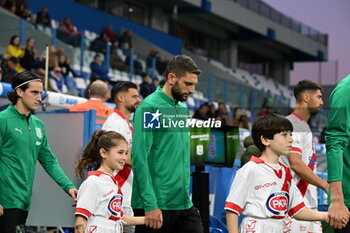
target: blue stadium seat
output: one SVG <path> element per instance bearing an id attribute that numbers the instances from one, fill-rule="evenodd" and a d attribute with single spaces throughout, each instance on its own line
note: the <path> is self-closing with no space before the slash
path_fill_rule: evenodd
<path id="1" fill-rule="evenodd" d="M 73 90 L 77 90 L 77 86 L 74 78 L 70 76 L 66 76 L 66 84 L 69 91 Z"/>

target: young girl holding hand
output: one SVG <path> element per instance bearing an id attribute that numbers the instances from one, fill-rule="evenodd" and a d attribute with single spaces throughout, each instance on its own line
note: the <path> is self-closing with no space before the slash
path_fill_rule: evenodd
<path id="1" fill-rule="evenodd" d="M 96 233 L 123 233 L 123 225 L 142 225 L 145 221 L 144 217 L 137 217 L 125 216 L 121 210 L 123 197 L 117 182 L 113 175 L 115 170 L 121 170 L 125 164 L 128 152 L 128 145 L 125 139 L 121 134 L 111 131 L 97 130 L 93 135 L 89 143 L 82 153 L 75 170 L 78 176 L 85 178 L 84 171 L 88 170 L 87 178 L 80 187 L 78 192 L 76 212 L 75 231 L 77 233 L 91 232 Z"/>

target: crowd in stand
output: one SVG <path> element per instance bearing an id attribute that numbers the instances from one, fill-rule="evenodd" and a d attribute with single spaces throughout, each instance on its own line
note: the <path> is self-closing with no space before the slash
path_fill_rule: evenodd
<path id="1" fill-rule="evenodd" d="M 109 68 L 123 72 L 131 72 L 135 75 L 143 76 L 146 71 L 150 74 L 155 83 L 159 81 L 158 77 L 164 74 L 166 65 L 168 61 L 161 55 L 159 51 L 152 49 L 144 60 L 139 55 L 132 53 L 133 49 L 132 30 L 125 30 L 118 34 L 113 28 L 113 24 L 108 24 L 105 29 L 101 31 L 100 35 L 90 43 L 89 49 L 97 53 L 90 64 L 91 74 L 90 80 L 100 79 L 113 84 L 109 75 Z M 27 38 L 25 46 L 20 45 L 19 37 L 17 35 L 12 37 L 7 50 L 6 60 L 3 60 L 3 81 L 10 82 L 12 77 L 18 72 L 25 70 L 38 71 L 38 73 L 44 73 L 45 53 L 39 53 L 35 48 L 35 42 L 34 38 Z M 0 1 L 0 6 L 4 8 L 29 22 L 49 27 L 57 27 L 57 38 L 70 45 L 77 46 L 81 46 L 81 33 L 68 16 L 63 21 L 59 21 L 57 25 L 53 25 L 49 11 L 47 6 L 42 7 L 41 10 L 35 13 L 28 9 L 25 1 L 10 0 Z M 82 74 L 75 72 L 71 67 L 68 59 L 63 52 L 63 50 L 51 45 L 49 47 L 49 67 L 50 71 L 49 75 L 53 84 L 51 90 L 59 92 L 66 93 L 64 86 L 68 86 L 69 93 L 69 86 L 76 89 L 75 85 L 67 85 L 66 82 L 75 83 L 72 79 Z M 111 45 L 109 54 L 110 60 L 109 66 L 105 65 L 106 60 L 102 61 L 107 54 L 107 44 Z M 59 69 L 62 74 L 59 75 Z"/>
<path id="2" fill-rule="evenodd" d="M 33 71 L 43 76 L 45 67 L 45 53 L 39 53 L 35 48 L 35 39 L 30 37 L 26 40 L 25 46 L 21 46 L 19 36 L 13 35 L 10 39 L 9 43 L 6 49 L 6 55 L 0 57 L 1 63 L 1 70 L 2 76 L 0 81 L 10 83 L 16 74 L 26 70 L 29 71 Z M 49 90 L 69 94 L 77 95 L 75 82 L 72 77 L 77 77 L 77 75 L 70 66 L 69 62 L 62 49 L 56 49 L 52 44 L 49 48 L 49 86 Z"/>
<path id="3" fill-rule="evenodd" d="M 151 49 L 145 60 L 146 67 L 143 67 L 141 57 L 137 55 L 132 56 L 134 61 L 130 62 L 131 57 L 130 55 L 133 48 L 132 31 L 126 30 L 119 34 L 113 28 L 113 24 L 108 24 L 96 39 L 91 42 L 89 49 L 97 53 L 90 64 L 90 83 L 98 79 L 113 85 L 114 83 L 109 75 L 109 68 L 103 62 L 103 56 L 106 56 L 107 48 L 107 44 L 111 44 L 110 55 L 110 68 L 124 72 L 130 72 L 130 65 L 133 64 L 133 74 L 142 76 L 142 82 L 140 85 L 140 94 L 142 98 L 145 98 L 155 90 L 159 80 L 156 75 L 163 75 L 168 61 L 163 57 L 159 51 Z M 25 46 L 19 45 L 19 36 L 13 36 L 8 46 L 6 58 L 2 63 L 2 81 L 7 82 L 11 82 L 12 77 L 18 72 L 25 70 L 35 70 L 39 73 L 44 74 L 44 65 L 45 59 L 44 54 L 39 54 L 35 49 L 35 40 L 32 38 L 28 38 Z M 49 86 L 51 91 L 67 94 L 78 95 L 75 83 L 74 78 L 79 77 L 80 74 L 72 69 L 69 62 L 62 49 L 58 49 L 53 45 L 49 45 Z M 204 120 L 212 118 L 222 121 L 223 125 L 229 125 L 247 129 L 250 128 L 249 118 L 250 112 L 242 108 L 236 107 L 230 116 L 224 103 L 219 103 L 217 109 L 214 104 L 204 103 L 195 112 L 193 117 Z M 29 21 L 51 27 L 51 19 L 48 7 L 43 7 L 35 16 L 23 3 L 17 4 L 13 1 L 7 1 L 4 7 L 19 16 Z M 68 16 L 64 20 L 59 22 L 57 34 L 58 38 L 69 44 L 76 46 L 80 45 L 81 34 Z M 151 68 L 155 68 L 154 72 Z"/>
<path id="4" fill-rule="evenodd" d="M 230 116 L 226 106 L 223 102 L 218 103 L 218 107 L 216 108 L 215 104 L 210 104 L 207 102 L 200 105 L 200 106 L 195 112 L 193 116 L 193 118 L 199 119 L 202 120 L 206 120 L 211 119 L 220 120 L 224 126 L 234 126 L 245 129 L 250 129 L 250 125 L 249 118 L 251 114 L 247 109 L 244 109 L 239 107 L 235 107 L 232 116 Z"/>

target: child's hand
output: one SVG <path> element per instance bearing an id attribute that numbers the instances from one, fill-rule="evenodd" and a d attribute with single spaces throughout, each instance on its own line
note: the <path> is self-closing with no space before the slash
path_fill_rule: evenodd
<path id="1" fill-rule="evenodd" d="M 348 214 L 341 219 L 341 220 L 343 227 L 343 228 L 347 225 L 349 221 L 350 213 L 348 213 Z"/>
<path id="2" fill-rule="evenodd" d="M 4 213 L 4 211 L 2 205 L 0 205 L 0 215 L 1 217 Z"/>

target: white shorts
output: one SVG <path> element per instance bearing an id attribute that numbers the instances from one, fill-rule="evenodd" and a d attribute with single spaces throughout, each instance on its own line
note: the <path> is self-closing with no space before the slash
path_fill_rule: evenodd
<path id="1" fill-rule="evenodd" d="M 285 233 L 300 233 L 298 232 L 305 233 L 322 233 L 322 225 L 320 221 L 300 221 L 293 218 L 287 217 L 284 220 Z"/>
<path id="2" fill-rule="evenodd" d="M 134 215 L 133 211 L 131 207 L 124 207 L 123 205 L 122 209 L 124 213 L 124 215 L 129 216 L 134 216 Z M 123 229 L 124 227 L 123 232 L 126 233 L 134 233 L 135 231 L 135 226 L 124 226 Z"/>
<path id="3" fill-rule="evenodd" d="M 87 224 L 86 233 L 122 233 L 123 231 L 123 227 L 121 221 L 115 221 L 100 217 L 91 216 L 88 221 Z"/>
<path id="4" fill-rule="evenodd" d="M 240 226 L 240 233 L 284 233 L 283 230 L 283 219 L 261 218 L 256 218 L 248 216 L 244 217 Z"/>

